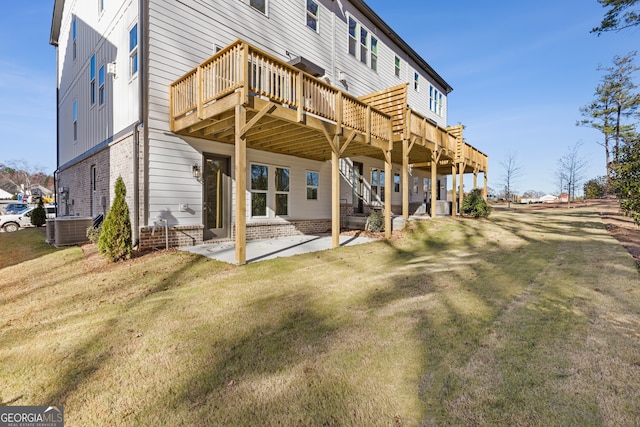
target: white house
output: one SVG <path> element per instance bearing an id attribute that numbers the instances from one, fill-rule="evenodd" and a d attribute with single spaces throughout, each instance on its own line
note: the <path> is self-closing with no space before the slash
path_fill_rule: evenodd
<path id="1" fill-rule="evenodd" d="M 487 156 L 463 141 L 462 126 L 447 127 L 447 96 L 453 88 L 361 0 L 178 0 L 55 0 L 50 43 L 56 47 L 58 76 L 58 168 L 56 174 L 61 213 L 68 215 L 93 216 L 108 210 L 116 177 L 123 176 L 137 245 L 141 248 L 164 244 L 164 236 L 153 232 L 155 224 L 168 222 L 172 245 L 191 245 L 214 239 L 235 239 L 237 261 L 243 264 L 245 239 L 300 233 L 332 231 L 335 243 L 345 216 L 365 214 L 372 208 L 384 209 L 389 233 L 392 214 L 409 215 L 429 208 L 432 214 L 449 212 L 446 200 L 447 177 L 463 180 L 464 174 L 484 174 L 486 188 Z"/>

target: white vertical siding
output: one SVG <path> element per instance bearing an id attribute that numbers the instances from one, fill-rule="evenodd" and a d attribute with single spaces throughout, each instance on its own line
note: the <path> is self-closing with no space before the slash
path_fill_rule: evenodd
<path id="1" fill-rule="evenodd" d="M 138 99 L 139 77 L 129 77 L 129 29 L 138 19 L 138 2 L 133 0 L 112 1 L 106 2 L 104 11 L 99 14 L 97 1 L 76 1 L 65 2 L 58 48 L 59 130 L 59 164 L 64 165 L 125 129 L 137 120 L 139 114 Z M 90 60 L 94 54 L 96 59 L 96 103 L 91 105 L 90 80 Z M 105 103 L 100 106 L 97 93 L 99 68 L 105 65 Z M 77 138 L 74 142 L 73 123 L 73 101 L 77 101 L 78 111 L 78 125 Z M 72 24 L 74 17 L 76 21 L 76 58 L 73 58 Z M 116 76 L 106 74 L 106 63 L 116 62 Z"/>

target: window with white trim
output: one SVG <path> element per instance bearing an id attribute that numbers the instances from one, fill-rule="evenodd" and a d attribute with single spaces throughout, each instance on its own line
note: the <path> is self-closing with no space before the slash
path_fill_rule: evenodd
<path id="1" fill-rule="evenodd" d="M 377 71 L 378 49 L 378 41 L 375 37 L 371 36 L 371 51 L 370 66 L 372 70 Z"/>
<path id="2" fill-rule="evenodd" d="M 306 171 L 306 200 L 318 200 L 319 176 L 319 172 L 310 171 Z"/>
<path id="3" fill-rule="evenodd" d="M 377 168 L 372 168 L 371 173 L 371 194 L 370 201 L 373 202 L 379 201 L 380 203 L 385 201 L 385 171 Z"/>
<path id="4" fill-rule="evenodd" d="M 249 0 L 249 5 L 255 9 L 266 15 L 267 13 L 267 0 Z"/>
<path id="5" fill-rule="evenodd" d="M 287 168 L 281 168 L 275 167 L 275 214 L 278 216 L 287 216 L 288 212 L 290 183 L 290 170 Z"/>
<path id="6" fill-rule="evenodd" d="M 401 184 L 400 175 L 399 173 L 394 173 L 393 177 L 394 191 L 395 193 L 399 193 Z"/>
<path id="7" fill-rule="evenodd" d="M 74 142 L 77 141 L 78 137 L 78 113 L 77 100 L 74 99 L 73 104 L 73 138 Z"/>
<path id="8" fill-rule="evenodd" d="M 306 23 L 308 27 L 317 32 L 319 31 L 318 27 L 319 19 L 319 8 L 317 2 L 313 0 L 306 0 Z"/>
<path id="9" fill-rule="evenodd" d="M 416 72 L 414 72 L 414 90 L 419 92 L 419 74 Z"/>
<path id="10" fill-rule="evenodd" d="M 368 46 L 369 38 L 368 31 L 362 27 L 360 29 L 360 61 L 366 64 L 368 59 L 367 57 L 368 55 Z"/>
<path id="11" fill-rule="evenodd" d="M 426 195 L 430 193 L 430 189 L 431 187 L 429 178 L 424 177 L 423 180 L 423 191 L 425 194 Z"/>
<path id="12" fill-rule="evenodd" d="M 416 195 L 418 192 L 418 178 L 419 177 L 415 176 L 413 178 L 413 191 Z"/>
<path id="13" fill-rule="evenodd" d="M 90 63 L 90 103 L 92 106 L 95 105 L 96 99 L 96 63 L 95 54 L 91 56 Z"/>
<path id="14" fill-rule="evenodd" d="M 130 62 L 129 60 L 130 68 L 130 77 L 133 77 L 138 71 L 138 27 L 136 22 L 129 32 L 129 50 Z"/>
<path id="15" fill-rule="evenodd" d="M 395 69 L 394 67 L 395 75 L 396 77 L 400 77 L 401 61 L 399 57 L 397 56 L 395 56 L 395 62 L 394 60 Z"/>
<path id="16" fill-rule="evenodd" d="M 76 60 L 77 56 L 77 21 L 75 16 L 73 16 L 72 21 L 72 56 L 73 60 Z"/>
<path id="17" fill-rule="evenodd" d="M 99 68 L 98 77 L 98 99 L 99 105 L 103 105 L 104 104 L 106 100 L 105 87 L 105 65 L 103 65 Z"/>
<path id="18" fill-rule="evenodd" d="M 437 114 L 437 115 L 442 116 L 443 108 L 443 94 L 431 85 L 430 87 L 430 97 L 429 106 L 430 110 Z"/>
<path id="19" fill-rule="evenodd" d="M 268 167 L 264 165 L 252 164 L 251 167 L 251 183 L 250 187 L 251 191 L 251 217 L 267 217 L 267 211 L 268 181 Z"/>
<path id="20" fill-rule="evenodd" d="M 357 25 L 356 21 L 349 17 L 348 21 L 349 37 L 349 54 L 356 56 L 357 54 L 357 49 L 356 51 L 357 43 L 356 35 L 357 33 Z"/>

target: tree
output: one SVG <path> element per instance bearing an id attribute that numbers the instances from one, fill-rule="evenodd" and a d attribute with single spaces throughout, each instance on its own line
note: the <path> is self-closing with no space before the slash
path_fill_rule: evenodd
<path id="1" fill-rule="evenodd" d="M 132 231 L 128 207 L 125 200 L 126 192 L 126 188 L 122 177 L 118 177 L 115 184 L 115 197 L 112 205 L 102 225 L 102 230 L 98 242 L 98 251 L 110 261 L 117 261 L 131 258 L 132 246 Z"/>
<path id="2" fill-rule="evenodd" d="M 620 161 L 614 166 L 611 184 L 620 202 L 622 209 L 628 214 L 632 216 L 637 224 L 640 225 L 640 138 L 636 135 L 633 140 L 628 141 L 621 150 Z"/>
<path id="3" fill-rule="evenodd" d="M 598 177 L 587 181 L 584 185 L 584 195 L 586 199 L 596 199 L 601 198 L 605 196 L 607 192 L 607 177 Z"/>
<path id="4" fill-rule="evenodd" d="M 488 217 L 493 209 L 487 202 L 484 198 L 480 189 L 473 189 L 471 192 L 464 196 L 461 210 L 461 214 L 471 216 L 475 218 L 484 217 Z"/>
<path id="5" fill-rule="evenodd" d="M 506 154 L 504 159 L 499 163 L 502 165 L 504 173 L 502 177 L 502 182 L 504 186 L 504 196 L 510 209 L 511 199 L 515 193 L 515 189 L 514 187 L 522 173 L 522 169 L 517 160 L 515 153 L 511 152 L 511 151 Z"/>
<path id="6" fill-rule="evenodd" d="M 577 142 L 577 143 L 569 147 L 567 153 L 558 160 L 558 175 L 564 178 L 564 181 L 566 185 L 569 201 L 575 199 L 575 189 L 578 188 L 584 179 L 584 173 L 588 163 L 586 159 L 580 155 L 581 142 Z"/>
<path id="7" fill-rule="evenodd" d="M 614 31 L 618 31 L 635 26 L 640 24 L 640 11 L 636 4 L 639 0 L 597 0 L 604 7 L 609 9 L 606 13 L 599 27 L 592 28 L 591 32 L 599 35 L 604 32 Z"/>
<path id="8" fill-rule="evenodd" d="M 42 198 L 39 198 L 37 206 L 31 213 L 31 222 L 34 226 L 38 227 L 43 226 L 46 222 L 46 211 L 44 207 L 44 203 Z"/>
<path id="9" fill-rule="evenodd" d="M 624 56 L 615 55 L 613 61 L 613 66 L 607 67 L 599 66 L 597 70 L 606 71 L 601 84 L 596 87 L 595 99 L 589 104 L 579 109 L 581 113 L 586 118 L 577 122 L 577 125 L 588 126 L 598 130 L 602 133 L 604 138 L 602 144 L 605 149 L 605 155 L 607 175 L 610 178 L 612 165 L 611 156 L 611 148 L 613 148 L 613 161 L 617 162 L 621 143 L 636 131 L 633 123 L 627 123 L 628 119 L 634 116 L 640 104 L 640 96 L 636 91 L 637 87 L 633 80 L 634 73 L 640 69 L 633 62 L 637 52 L 633 51 Z"/>

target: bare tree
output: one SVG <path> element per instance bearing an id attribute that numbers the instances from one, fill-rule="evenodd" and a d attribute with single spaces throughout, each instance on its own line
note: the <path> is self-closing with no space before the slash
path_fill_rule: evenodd
<path id="1" fill-rule="evenodd" d="M 504 185 L 504 193 L 509 209 L 511 203 L 512 197 L 515 193 L 515 186 L 519 177 L 522 175 L 522 168 L 518 162 L 515 153 L 509 151 L 500 163 L 503 168 L 502 184 Z"/>
<path id="2" fill-rule="evenodd" d="M 575 199 L 575 192 L 576 188 L 581 188 L 581 185 L 585 179 L 585 172 L 588 162 L 580 153 L 582 143 L 578 142 L 573 145 L 568 147 L 567 153 L 558 161 L 558 174 L 564 178 L 564 184 L 566 185 L 568 196 L 568 203 Z"/>

